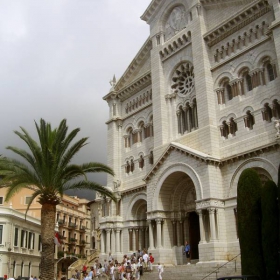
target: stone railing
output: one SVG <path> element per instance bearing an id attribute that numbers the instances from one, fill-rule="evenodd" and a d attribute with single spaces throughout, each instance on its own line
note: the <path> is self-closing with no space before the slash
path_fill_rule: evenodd
<path id="1" fill-rule="evenodd" d="M 68 267 L 68 278 L 69 280 L 72 276 L 73 274 L 74 276 L 75 272 L 76 269 L 80 271 L 85 263 L 86 261 L 86 259 L 78 259 Z"/>

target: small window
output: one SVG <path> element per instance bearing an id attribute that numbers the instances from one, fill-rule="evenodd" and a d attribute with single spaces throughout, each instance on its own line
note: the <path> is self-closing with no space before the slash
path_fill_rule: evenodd
<path id="1" fill-rule="evenodd" d="M 17 247 L 18 245 L 18 228 L 15 228 L 14 233 L 14 246 Z"/>
<path id="2" fill-rule="evenodd" d="M 2 197 L 0 197 L 0 205 L 2 205 L 4 201 L 4 198 Z"/>
<path id="3" fill-rule="evenodd" d="M 228 100 L 232 100 L 233 98 L 232 89 L 230 85 L 228 84 L 227 83 L 226 88 L 228 99 Z"/>
<path id="4" fill-rule="evenodd" d="M 267 70 L 269 81 L 273 81 L 275 78 L 274 70 L 272 65 L 273 64 L 269 63 L 267 65 Z"/>
<path id="5" fill-rule="evenodd" d="M 0 225 L 0 244 L 4 243 L 3 242 L 3 225 Z"/>
<path id="6" fill-rule="evenodd" d="M 31 197 L 25 197 L 25 203 L 26 205 L 30 203 L 31 199 Z"/>
<path id="7" fill-rule="evenodd" d="M 250 75 L 249 74 L 248 72 L 245 77 L 248 91 L 251 91 L 253 89 L 252 84 L 252 79 Z"/>

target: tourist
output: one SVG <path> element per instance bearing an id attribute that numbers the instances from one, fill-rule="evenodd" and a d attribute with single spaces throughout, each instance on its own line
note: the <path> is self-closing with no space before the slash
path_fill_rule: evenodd
<path id="1" fill-rule="evenodd" d="M 110 251 L 109 253 L 108 260 L 109 262 L 113 262 L 114 258 L 112 256 Z"/>
<path id="2" fill-rule="evenodd" d="M 163 267 L 164 266 L 159 263 L 158 264 L 158 274 L 159 280 L 162 280 Z"/>
<path id="3" fill-rule="evenodd" d="M 15 280 L 15 278 L 13 277 L 11 277 L 7 280 Z"/>
<path id="4" fill-rule="evenodd" d="M 148 266 L 149 254 L 148 256 L 147 251 L 144 251 L 143 259 L 144 263 L 144 271 L 147 271 Z"/>
<path id="5" fill-rule="evenodd" d="M 115 273 L 115 268 L 113 262 L 110 263 L 110 269 L 109 267 L 110 271 L 109 274 L 110 272 L 110 278 L 111 280 L 115 280 L 115 276 L 114 271 Z"/>
<path id="6" fill-rule="evenodd" d="M 104 271 L 108 276 L 109 272 L 109 267 L 106 259 L 105 258 L 104 263 L 103 268 L 104 266 Z"/>
<path id="7" fill-rule="evenodd" d="M 92 279 L 93 279 L 94 275 L 95 277 L 94 272 L 94 268 L 92 267 L 91 266 L 90 271 L 88 275 L 89 278 Z"/>
<path id="8" fill-rule="evenodd" d="M 80 275 L 81 275 L 79 271 L 76 269 L 75 272 L 76 279 L 79 279 L 80 280 Z"/>
<path id="9" fill-rule="evenodd" d="M 126 265 L 126 271 L 125 269 L 126 275 L 127 280 L 130 280 L 132 270 L 130 262 L 128 261 Z"/>
<path id="10" fill-rule="evenodd" d="M 184 251 L 184 252 L 186 255 L 187 260 L 187 264 L 190 265 L 190 246 L 186 240 Z"/>
<path id="11" fill-rule="evenodd" d="M 75 280 L 75 278 L 76 280 L 75 275 L 71 275 L 73 276 L 69 279 L 71 280 Z"/>
<path id="12" fill-rule="evenodd" d="M 124 280 L 128 280 L 126 277 L 126 273 L 124 273 L 123 276 L 122 280 L 123 279 Z"/>
<path id="13" fill-rule="evenodd" d="M 149 253 L 149 268 L 151 272 L 153 269 L 154 257 L 153 259 L 152 253 Z"/>
<path id="14" fill-rule="evenodd" d="M 87 271 L 85 274 L 84 280 L 91 280 L 90 276 L 89 278 Z"/>
<path id="15" fill-rule="evenodd" d="M 31 275 L 29 279 L 30 280 L 34 280 L 33 277 L 33 275 Z"/>

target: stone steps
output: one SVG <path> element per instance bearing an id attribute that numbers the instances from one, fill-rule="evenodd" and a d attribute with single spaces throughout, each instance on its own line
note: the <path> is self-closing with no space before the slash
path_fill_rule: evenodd
<path id="1" fill-rule="evenodd" d="M 184 265 L 169 267 L 164 267 L 164 271 L 162 275 L 162 279 L 181 280 L 185 279 L 190 280 L 201 280 L 216 269 L 218 268 L 210 265 L 203 266 L 194 264 L 191 265 Z M 240 275 L 240 266 L 235 270 L 235 266 L 229 263 L 226 267 L 220 268 L 217 274 L 217 277 L 232 275 Z M 151 280 L 158 279 L 157 274 L 157 267 L 155 266 L 152 272 L 144 272 L 144 275 L 140 278 L 143 280 Z M 208 276 L 205 280 L 216 280 L 216 273 L 211 274 L 213 275 Z"/>

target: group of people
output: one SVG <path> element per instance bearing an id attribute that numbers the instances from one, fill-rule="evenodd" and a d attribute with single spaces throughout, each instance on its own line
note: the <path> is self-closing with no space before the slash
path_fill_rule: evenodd
<path id="1" fill-rule="evenodd" d="M 152 253 L 148 253 L 146 249 L 141 250 L 143 251 L 138 250 L 135 254 L 134 252 L 131 256 L 125 255 L 120 263 L 112 257 L 111 253 L 109 253 L 108 260 L 104 260 L 103 265 L 97 259 L 94 264 L 94 265 L 89 268 L 85 266 L 82 267 L 81 271 L 76 270 L 75 273 L 70 280 L 78 279 L 81 280 L 91 280 L 103 274 L 105 274 L 109 276 L 111 280 L 139 280 L 141 276 L 146 271 L 153 271 L 154 262 L 154 258 Z M 190 263 L 190 254 L 191 250 L 190 246 L 186 240 L 184 248 L 184 253 L 186 256 L 188 266 Z M 157 269 L 158 273 L 158 279 L 161 280 L 162 278 L 162 274 L 164 270 L 164 266 L 162 264 L 158 263 Z"/>
<path id="2" fill-rule="evenodd" d="M 141 251 L 139 250 L 135 253 L 130 256 L 124 254 L 122 261 L 120 262 L 116 260 L 112 257 L 111 253 L 109 253 L 108 260 L 104 260 L 103 265 L 97 259 L 94 264 L 94 265 L 89 268 L 85 266 L 83 266 L 81 271 L 76 270 L 75 273 L 70 280 L 76 279 L 85 280 L 90 280 L 103 274 L 107 274 L 112 280 L 139 280 L 141 276 L 146 271 L 153 271 L 154 258 L 150 252 L 149 254 L 145 248 Z"/>
<path id="3" fill-rule="evenodd" d="M 15 279 L 16 278 L 12 277 L 8 278 L 8 280 L 20 280 L 23 278 L 21 276 L 17 276 L 19 277 Z M 41 279 L 37 278 L 37 276 L 32 277 L 34 276 L 32 274 L 29 278 L 29 280 L 39 280 Z"/>

